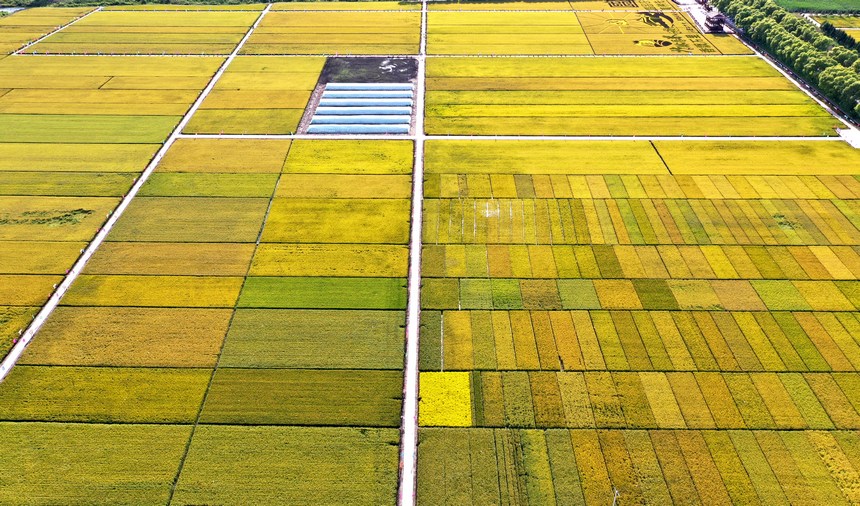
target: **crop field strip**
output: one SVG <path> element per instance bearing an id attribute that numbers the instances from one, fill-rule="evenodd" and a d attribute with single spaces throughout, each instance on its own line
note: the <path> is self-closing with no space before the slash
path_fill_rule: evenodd
<path id="1" fill-rule="evenodd" d="M 719 503 L 857 501 L 860 343 L 857 233 L 857 155 L 842 142 L 686 141 L 443 141 L 438 134 L 427 142 L 421 379 L 422 387 L 419 501 L 425 504 L 588 501 L 608 504 L 616 486 L 626 501 Z M 97 495 L 113 502 L 194 504 L 257 501 L 385 503 L 395 495 L 400 407 L 412 141 L 321 140 L 291 135 L 323 60 L 319 57 L 237 57 L 150 178 L 0 392 L 0 418 L 12 465 L 22 461 L 81 468 L 72 478 L 42 477 L 52 495 Z M 157 149 L 159 143 L 123 145 L 106 133 L 97 145 L 57 134 L 70 152 L 84 148 L 99 172 L 77 159 L 44 153 L 28 144 L 26 129 L 3 146 L 13 157 L 26 152 L 36 165 L 52 159 L 55 175 L 37 180 L 0 157 L 0 190 L 13 210 L 32 195 L 56 198 L 113 196 L 137 171 L 110 171 L 111 164 Z M 722 107 L 809 104 L 789 85 L 781 92 L 734 87 Z M 134 78 L 115 82 L 153 107 L 129 106 L 129 114 L 171 109 L 156 81 Z M 23 240 L 11 241 L 32 272 L 62 268 L 61 261 Z M 0 321 L 17 328 L 39 304 L 37 296 L 12 287 L 0 295 L 32 305 L 10 307 Z M 17 90 L 8 114 L 39 114 L 37 95 Z M 69 102 L 123 104 L 129 96 L 76 94 Z M 564 95 L 563 105 L 591 103 L 606 89 Z M 4 492 L 15 498 L 29 481 L 14 473 Z M 537 109 L 500 94 L 480 108 L 502 105 Z M 699 107 L 704 88 L 684 95 L 680 105 Z M 316 54 L 338 52 L 342 46 L 326 35 Z M 53 241 L 70 255 L 88 239 Z M 86 115 L 86 107 L 57 102 L 67 115 Z M 74 455 L 98 455 L 81 466 Z M 12 281 L 32 273 L 0 273 Z M 303 14 L 304 5 L 280 4 Z"/>
<path id="2" fill-rule="evenodd" d="M 835 136 L 834 127 L 844 126 L 761 59 L 747 57 L 681 58 L 651 58 L 624 57 L 577 59 L 549 59 L 517 58 L 492 59 L 435 57 L 428 60 L 427 132 L 431 134 L 475 135 L 609 135 L 810 136 Z"/>
<path id="3" fill-rule="evenodd" d="M 78 20 L 96 9 L 91 7 L 82 8 L 40 8 L 28 9 L 13 17 L 6 17 L 0 20 L 0 53 L 5 54 L 12 53 L 38 40 L 48 34 Z"/>

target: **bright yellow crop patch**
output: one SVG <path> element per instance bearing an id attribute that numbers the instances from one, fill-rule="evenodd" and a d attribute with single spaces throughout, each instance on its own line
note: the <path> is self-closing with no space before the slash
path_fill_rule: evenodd
<path id="1" fill-rule="evenodd" d="M 339 173 L 360 174 L 411 174 L 413 159 L 413 145 L 412 141 L 340 140 L 298 140 L 293 144 L 283 172 L 335 174 Z"/>
<path id="2" fill-rule="evenodd" d="M 417 53 L 420 34 L 420 14 L 416 12 L 324 12 L 300 11 L 286 12 L 269 12 L 260 25 L 260 29 L 254 32 L 242 50 L 243 54 L 412 54 Z"/>
<path id="3" fill-rule="evenodd" d="M 419 425 L 426 426 L 466 427 L 472 426 L 472 417 L 470 373 L 466 372 L 421 372 L 420 380 Z"/>
<path id="4" fill-rule="evenodd" d="M 593 54 L 575 13 L 570 12 L 434 12 L 428 16 L 428 53 L 433 54 Z"/>

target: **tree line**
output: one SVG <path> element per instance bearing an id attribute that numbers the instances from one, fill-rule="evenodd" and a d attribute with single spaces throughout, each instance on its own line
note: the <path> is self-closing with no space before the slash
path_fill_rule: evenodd
<path id="1" fill-rule="evenodd" d="M 735 25 L 742 29 L 751 40 L 764 48 L 781 62 L 807 81 L 815 86 L 827 97 L 855 119 L 860 119 L 860 55 L 856 44 L 845 44 L 777 5 L 771 0 L 714 0 L 714 5 L 734 20 Z"/>

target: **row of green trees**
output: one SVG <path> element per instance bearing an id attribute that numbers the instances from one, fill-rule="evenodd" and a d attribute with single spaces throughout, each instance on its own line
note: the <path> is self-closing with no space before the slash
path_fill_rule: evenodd
<path id="1" fill-rule="evenodd" d="M 846 47 L 824 34 L 811 24 L 780 7 L 771 0 L 715 0 L 714 4 L 724 13 L 732 18 L 737 26 L 743 29 L 749 38 L 764 48 L 806 81 L 814 85 L 831 100 L 856 119 L 860 119 L 860 54 L 857 50 Z"/>
<path id="2" fill-rule="evenodd" d="M 854 50 L 860 50 L 860 41 L 856 40 L 843 30 L 839 29 L 826 21 L 821 24 L 821 32 L 830 37 L 844 47 Z"/>

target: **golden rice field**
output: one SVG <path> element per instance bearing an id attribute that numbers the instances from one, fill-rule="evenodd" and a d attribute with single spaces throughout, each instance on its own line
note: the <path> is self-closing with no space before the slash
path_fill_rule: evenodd
<path id="1" fill-rule="evenodd" d="M 424 135 L 383 138 L 295 136 L 333 55 L 417 55 L 421 31 L 421 4 L 392 2 L 287 2 L 272 4 L 244 46 L 236 48 L 267 4 L 109 6 L 78 20 L 18 54 L 10 54 L 92 9 L 33 8 L 0 19 L 0 327 L 0 357 L 6 354 L 169 137 L 173 142 L 0 388 L 0 504 L 395 504 L 399 481 L 407 291 L 420 289 L 417 503 L 423 506 L 483 504 L 858 504 L 860 488 L 860 152 L 837 138 L 840 122 L 733 36 L 704 36 L 676 5 L 665 0 L 575 0 L 571 2 L 456 2 L 428 4 Z M 421 244 L 410 245 L 415 152 L 422 141 Z M 189 110 L 232 52 L 239 51 L 190 118 Z M 411 254 L 420 251 L 420 286 L 407 286 Z"/>
<path id="2" fill-rule="evenodd" d="M 716 69 L 706 58 L 623 58 L 573 58 L 543 59 L 521 58 L 433 58 L 428 60 L 427 129 L 430 133 L 480 135 L 491 133 L 509 135 L 623 135 L 709 136 L 716 135 L 755 136 L 833 136 L 838 123 L 824 110 L 763 61 L 747 57 L 721 58 L 722 65 Z M 757 91 L 779 91 L 773 94 L 764 93 L 755 98 Z"/>

